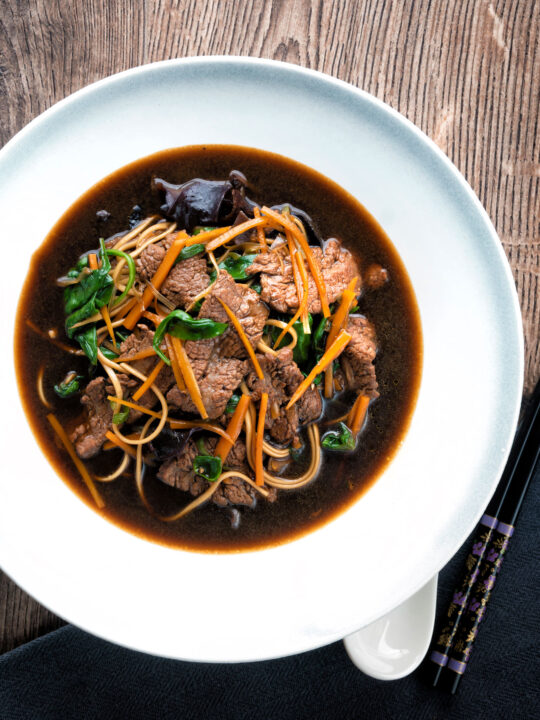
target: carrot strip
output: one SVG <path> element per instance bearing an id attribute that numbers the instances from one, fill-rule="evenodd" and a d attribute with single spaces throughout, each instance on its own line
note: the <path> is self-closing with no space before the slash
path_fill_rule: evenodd
<path id="1" fill-rule="evenodd" d="M 257 236 L 261 251 L 262 252 L 266 252 L 268 248 L 266 238 L 266 236 L 262 227 L 258 225 L 257 230 Z M 261 216 L 259 208 L 256 206 L 254 209 L 254 214 L 255 218 L 260 218 Z"/>
<path id="2" fill-rule="evenodd" d="M 228 231 L 232 226 L 225 226 L 223 227 L 215 228 L 215 229 L 206 231 L 190 237 L 186 240 L 186 247 L 196 244 L 203 244 L 210 241 Z"/>
<path id="3" fill-rule="evenodd" d="M 308 280 L 303 261 L 299 253 L 296 250 L 292 260 L 298 264 L 298 268 L 300 272 L 303 284 L 303 296 L 297 311 L 283 329 L 274 344 L 274 349 L 276 349 L 283 338 L 296 321 L 304 312 L 308 304 L 308 290 L 309 292 Z"/>
<path id="4" fill-rule="evenodd" d="M 261 395 L 260 407 L 256 433 L 255 450 L 255 471 L 256 485 L 261 487 L 264 483 L 263 450 L 264 430 L 266 413 L 268 404 L 268 393 L 264 392 Z"/>
<path id="5" fill-rule="evenodd" d="M 101 309 L 101 313 L 106 325 L 114 346 L 116 349 L 117 343 L 114 332 L 110 316 L 108 309 L 105 304 Z"/>
<path id="6" fill-rule="evenodd" d="M 143 349 L 136 353 L 132 355 L 123 355 L 117 358 L 115 362 L 129 362 L 148 358 L 152 357 L 156 354 L 153 347 L 148 347 Z"/>
<path id="7" fill-rule="evenodd" d="M 343 327 L 348 316 L 349 311 L 356 297 L 354 290 L 358 281 L 358 277 L 354 277 L 343 292 L 340 304 L 333 317 L 327 341 L 327 347 L 329 347 L 335 339 L 340 331 Z"/>
<path id="8" fill-rule="evenodd" d="M 263 217 L 259 217 L 247 221 L 236 226 L 232 226 L 224 233 L 217 238 L 209 242 L 206 247 L 207 252 L 212 251 L 247 231 L 260 226 L 264 228 L 268 223 L 267 219 Z"/>
<path id="9" fill-rule="evenodd" d="M 247 411 L 250 406 L 250 395 L 242 394 L 239 401 L 226 429 L 229 439 L 220 439 L 215 450 L 215 456 L 220 457 L 223 464 L 237 439 L 241 431 Z"/>
<path id="10" fill-rule="evenodd" d="M 72 443 L 64 429 L 53 413 L 47 414 L 47 419 L 51 425 L 67 451 L 82 477 L 99 509 L 104 507 L 105 503 L 94 484 L 92 479 L 86 468 L 76 453 Z"/>
<path id="11" fill-rule="evenodd" d="M 152 385 L 155 381 L 159 374 L 165 364 L 163 360 L 160 358 L 158 362 L 155 366 L 147 378 L 137 391 L 132 396 L 134 401 L 138 401 L 144 394 Z"/>
<path id="12" fill-rule="evenodd" d="M 88 265 L 90 269 L 95 270 L 99 268 L 97 255 L 94 253 L 90 253 L 88 256 Z"/>
<path id="13" fill-rule="evenodd" d="M 138 302 L 137 298 L 132 298 L 126 305 L 122 310 L 122 311 L 115 315 L 115 321 L 119 320 L 124 319 L 133 308 Z"/>
<path id="14" fill-rule="evenodd" d="M 169 335 L 165 335 L 165 339 L 168 351 L 168 353 L 176 383 L 180 390 L 185 391 L 186 387 L 178 362 L 174 348 L 171 341 L 171 337 Z"/>
<path id="15" fill-rule="evenodd" d="M 340 331 L 347 323 L 349 311 L 353 303 L 356 299 L 356 293 L 353 291 L 356 286 L 358 278 L 354 277 L 344 291 L 338 308 L 334 314 L 330 330 L 327 339 L 326 348 L 329 348 L 334 341 Z M 334 385 L 332 364 L 325 371 L 324 394 L 327 399 L 333 396 Z"/>
<path id="16" fill-rule="evenodd" d="M 294 240 L 292 234 L 288 231 L 286 231 L 286 236 L 289 252 L 290 258 L 293 274 L 299 305 L 300 305 L 302 298 L 302 291 L 301 278 L 299 274 L 298 267 L 295 261 L 295 257 L 297 253 L 297 251 L 294 245 Z"/>
<path id="17" fill-rule="evenodd" d="M 125 443 L 121 440 L 111 431 L 107 431 L 105 435 L 108 439 L 112 445 L 116 446 L 121 449 L 135 459 L 137 458 L 137 454 L 135 449 L 131 446 Z M 108 445 L 107 443 L 103 445 L 103 450 L 109 449 Z"/>
<path id="18" fill-rule="evenodd" d="M 287 410 L 295 404 L 311 384 L 318 374 L 324 371 L 329 364 L 337 357 L 350 341 L 352 337 L 348 332 L 342 330 L 332 345 L 325 352 L 319 361 L 298 387 L 289 401 L 286 407 Z"/>
<path id="19" fill-rule="evenodd" d="M 161 322 L 164 318 L 158 314 L 151 312 L 147 310 L 142 313 L 142 316 L 147 318 L 151 320 L 156 326 L 157 327 Z"/>
<path id="20" fill-rule="evenodd" d="M 285 216 L 265 206 L 261 210 L 262 214 L 290 231 L 304 253 L 311 273 L 314 279 L 320 297 L 323 315 L 328 318 L 330 314 L 325 282 L 320 269 L 313 256 L 307 240 L 295 223 Z"/>
<path id="21" fill-rule="evenodd" d="M 173 348 L 178 361 L 179 367 L 187 389 L 192 400 L 199 413 L 203 419 L 207 419 L 208 415 L 203 402 L 201 393 L 190 362 L 181 340 L 171 335 Z"/>
<path id="22" fill-rule="evenodd" d="M 151 282 L 155 289 L 159 290 L 166 278 L 176 259 L 186 243 L 186 237 L 178 238 L 173 242 L 167 251 L 160 265 L 153 276 Z M 152 288 L 148 286 L 144 290 L 142 298 L 132 309 L 124 321 L 124 326 L 128 329 L 132 330 L 143 313 L 151 302 L 154 296 Z"/>
<path id="23" fill-rule="evenodd" d="M 201 428 L 219 435 L 232 444 L 234 444 L 226 430 L 212 423 L 204 423 L 196 421 L 188 421 L 168 418 L 167 421 L 172 429 L 180 429 Z M 114 396 L 108 396 L 107 399 L 112 402 L 118 403 L 125 406 L 139 411 L 150 416 L 160 419 L 162 415 L 143 406 Z"/>
<path id="24" fill-rule="evenodd" d="M 218 297 L 217 298 L 223 307 L 246 349 L 255 369 L 257 375 L 260 379 L 264 379 L 264 375 L 251 344 L 245 333 L 243 328 L 239 320 L 225 302 Z"/>
<path id="25" fill-rule="evenodd" d="M 103 443 L 102 450 L 107 451 L 120 446 L 119 445 L 109 440 Z M 125 436 L 129 439 L 137 439 L 140 437 L 140 433 L 131 433 Z M 126 444 L 126 448 L 134 449 L 133 446 Z M 119 442 L 123 442 L 115 435 L 115 439 Z"/>
<path id="26" fill-rule="evenodd" d="M 324 395 L 327 399 L 333 397 L 334 383 L 333 370 L 333 366 L 331 363 L 324 372 Z"/>
<path id="27" fill-rule="evenodd" d="M 358 433 L 363 424 L 366 414 L 370 399 L 368 396 L 363 395 L 359 395 L 354 404 L 348 417 L 348 424 L 351 431 L 354 434 Z"/>
<path id="28" fill-rule="evenodd" d="M 161 419 L 162 414 L 151 410 L 139 404 L 129 401 L 113 396 L 107 396 L 107 399 L 112 402 L 134 409 L 158 419 Z"/>

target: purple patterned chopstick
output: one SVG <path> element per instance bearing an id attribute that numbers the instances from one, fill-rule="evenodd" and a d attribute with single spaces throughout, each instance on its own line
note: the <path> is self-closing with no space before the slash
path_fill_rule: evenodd
<path id="1" fill-rule="evenodd" d="M 466 561 L 466 573 L 460 588 L 454 592 L 443 628 L 438 636 L 430 656 L 433 667 L 433 685 L 442 685 L 454 694 L 467 667 L 474 643 L 514 528 L 520 509 L 540 456 L 540 382 L 538 382 L 528 406 L 527 412 L 518 432 L 506 467 L 497 490 L 480 522 L 471 550 Z"/>

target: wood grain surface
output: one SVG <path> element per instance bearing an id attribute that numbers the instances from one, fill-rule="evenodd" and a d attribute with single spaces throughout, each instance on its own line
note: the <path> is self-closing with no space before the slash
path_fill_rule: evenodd
<path id="1" fill-rule="evenodd" d="M 448 155 L 470 183 L 496 226 L 513 270 L 523 313 L 526 346 L 525 387 L 530 392 L 540 372 L 539 213 L 540 158 L 538 126 L 540 93 L 540 3 L 536 0 L 273 0 L 69 0 L 0 0 L 0 145 L 4 143 L 39 113 L 74 91 L 105 76 L 141 64 L 174 57 L 225 54 L 266 57 L 303 65 L 332 75 L 364 89 L 390 104 L 426 132 Z M 0 653 L 60 625 L 61 621 L 38 604 L 0 573 Z"/>

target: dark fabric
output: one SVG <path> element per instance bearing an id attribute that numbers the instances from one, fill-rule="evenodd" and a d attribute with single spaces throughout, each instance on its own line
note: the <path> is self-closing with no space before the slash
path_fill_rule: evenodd
<path id="1" fill-rule="evenodd" d="M 165 660 L 127 650 L 97 639 L 70 625 L 0 657 L 0 719 L 5 720 L 112 720 L 119 718 L 154 720 L 183 719 L 230 720 L 330 720 L 395 719 L 428 720 L 540 719 L 540 554 L 538 544 L 540 533 L 540 471 L 532 486 L 513 537 L 459 692 L 454 698 L 426 685 L 423 667 L 406 679 L 387 684 L 364 676 L 350 662 L 341 643 L 285 659 L 250 664 L 210 665 Z M 462 563 L 469 546 L 468 541 L 440 575 L 438 613 L 445 613 L 454 585 L 463 571 Z"/>

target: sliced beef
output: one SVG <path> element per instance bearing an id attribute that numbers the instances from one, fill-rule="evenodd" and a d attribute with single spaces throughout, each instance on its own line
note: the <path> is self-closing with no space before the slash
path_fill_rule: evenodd
<path id="1" fill-rule="evenodd" d="M 171 458 L 164 462 L 157 474 L 158 478 L 163 482 L 195 496 L 199 495 L 207 489 L 210 484 L 202 478 L 195 476 L 193 469 L 193 462 L 199 451 L 194 441 L 190 438 L 182 453 Z M 240 478 L 228 478 L 222 482 L 212 497 L 213 502 L 219 506 L 234 505 L 245 505 L 251 507 L 255 502 L 255 492 L 251 486 Z M 235 468 L 248 475 L 249 469 L 246 464 L 246 449 L 243 441 L 239 439 L 227 457 L 226 466 L 230 468 Z M 209 453 L 213 455 L 218 439 L 210 438 L 204 442 Z M 275 499 L 274 493 L 271 499 Z"/>
<path id="2" fill-rule="evenodd" d="M 161 466 L 157 474 L 157 476 L 162 482 L 185 492 L 191 492 L 194 483 L 195 477 L 193 470 L 193 462 L 195 458 L 199 453 L 198 449 L 194 441 L 191 438 L 186 444 L 182 452 L 173 456 L 165 461 Z M 193 495 L 201 494 L 197 487 Z"/>
<path id="3" fill-rule="evenodd" d="M 216 321 L 230 323 L 229 319 L 219 299 L 226 303 L 238 319 L 251 344 L 254 348 L 262 337 L 264 326 L 269 315 L 269 311 L 256 292 L 248 287 L 234 281 L 228 272 L 223 269 L 208 296 L 204 300 L 199 313 L 199 317 L 209 318 Z M 247 352 L 235 329 L 231 326 L 219 339 L 220 352 L 223 356 L 243 358 L 247 356 Z"/>
<path id="4" fill-rule="evenodd" d="M 247 370 L 248 365 L 247 361 L 236 358 L 223 357 L 220 352 L 214 339 L 186 343 L 186 347 L 195 376 L 198 383 L 204 405 L 210 418 L 217 418 L 223 414 L 229 399 L 241 382 Z M 187 413 L 198 414 L 189 394 L 175 385 L 167 392 L 167 401 L 172 408 L 177 408 Z"/>
<path id="5" fill-rule="evenodd" d="M 292 441 L 297 433 L 298 426 L 311 422 L 318 418 L 322 411 L 322 401 L 319 391 L 313 386 L 307 390 L 299 401 L 287 411 L 286 406 L 294 392 L 302 381 L 304 376 L 292 358 L 292 351 L 284 347 L 276 356 L 262 355 L 257 355 L 260 364 L 264 374 L 264 380 L 259 379 L 254 371 L 250 372 L 246 381 L 255 402 L 259 402 L 262 392 L 267 392 L 269 396 L 269 402 L 265 425 L 271 436 L 279 443 L 287 443 Z"/>
<path id="6" fill-rule="evenodd" d="M 379 396 L 375 368 L 373 364 L 377 351 L 377 342 L 374 328 L 367 318 L 361 315 L 350 315 L 347 330 L 353 337 L 339 358 L 340 363 L 349 389 L 357 390 L 371 398 L 375 398 Z"/>
<path id="7" fill-rule="evenodd" d="M 206 255 L 202 254 L 178 262 L 173 266 L 161 288 L 160 292 L 177 307 L 185 308 L 189 306 L 197 295 L 208 287 L 210 279 L 207 269 Z M 171 234 L 162 240 L 147 247 L 137 259 L 136 265 L 139 278 L 144 282 L 150 281 L 160 265 L 175 236 Z"/>
<path id="8" fill-rule="evenodd" d="M 75 429 L 71 435 L 71 439 L 80 458 L 87 459 L 93 457 L 99 452 L 105 440 L 106 432 L 112 428 L 113 410 L 106 396 L 115 394 L 114 387 L 103 377 L 98 377 L 91 381 L 87 386 L 81 398 L 81 402 L 85 408 L 87 415 L 86 421 Z M 126 375 L 118 374 L 117 376 L 125 393 L 130 391 L 139 383 Z"/>
<path id="9" fill-rule="evenodd" d="M 181 261 L 173 266 L 161 288 L 161 293 L 171 302 L 177 307 L 187 308 L 199 294 L 207 288 L 210 283 L 210 277 L 207 271 L 207 264 L 205 255 L 201 254 Z"/>
<path id="10" fill-rule="evenodd" d="M 147 282 L 151 280 L 163 260 L 166 253 L 176 235 L 171 233 L 162 240 L 156 243 L 149 245 L 139 256 L 136 260 L 136 269 L 139 276 L 143 282 Z"/>
<path id="11" fill-rule="evenodd" d="M 236 283 L 226 271 L 222 271 L 200 309 L 199 316 L 226 323 L 230 326 L 222 335 L 215 338 L 185 342 L 185 348 L 199 386 L 204 404 L 210 418 L 216 419 L 222 415 L 229 399 L 241 382 L 248 369 L 247 352 L 237 333 L 231 325 L 228 317 L 218 298 L 222 299 L 230 308 L 239 320 L 251 344 L 255 347 L 261 338 L 269 311 L 256 293 L 246 286 Z M 198 413 L 188 393 L 175 386 L 168 393 L 167 398 L 171 406 L 190 413 Z"/>
<path id="12" fill-rule="evenodd" d="M 231 477 L 223 481 L 212 497 L 214 502 L 219 506 L 236 505 L 244 505 L 250 507 L 254 507 L 256 501 L 254 489 L 247 483 L 240 478 Z"/>
<path id="13" fill-rule="evenodd" d="M 245 271 L 251 274 L 261 272 L 261 298 L 279 312 L 293 314 L 298 308 L 299 302 L 291 264 L 289 256 L 278 251 L 259 254 L 253 264 Z M 319 265 L 326 287 L 329 304 L 339 300 L 343 291 L 355 276 L 360 277 L 357 265 L 351 253 L 343 247 L 337 239 L 329 239 L 325 245 L 324 252 L 318 247 L 310 247 L 314 259 Z M 320 299 L 315 282 L 306 264 L 308 279 L 308 308 L 311 313 L 318 313 L 322 311 Z M 360 294 L 360 280 L 355 290 Z"/>

